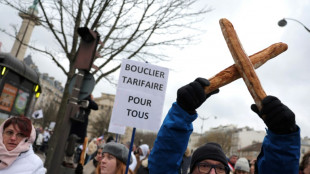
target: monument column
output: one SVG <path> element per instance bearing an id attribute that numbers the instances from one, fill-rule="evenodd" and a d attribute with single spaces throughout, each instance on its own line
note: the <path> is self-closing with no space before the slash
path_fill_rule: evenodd
<path id="1" fill-rule="evenodd" d="M 37 3 L 38 2 L 34 1 L 34 4 L 28 8 L 28 12 L 26 13 L 24 13 L 20 12 L 19 15 L 23 20 L 22 24 L 19 31 L 17 35 L 13 46 L 10 54 L 22 61 L 24 59 L 27 48 L 27 44 L 29 43 L 31 36 L 32 33 L 35 25 L 40 25 L 39 18 L 37 17 L 38 11 L 36 7 Z"/>

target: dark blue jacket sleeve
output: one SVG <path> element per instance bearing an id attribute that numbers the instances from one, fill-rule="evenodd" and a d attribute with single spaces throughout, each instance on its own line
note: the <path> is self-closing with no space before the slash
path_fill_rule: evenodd
<path id="1" fill-rule="evenodd" d="M 278 174 L 282 173 L 293 174 L 298 174 L 299 165 L 300 151 L 300 130 L 298 127 L 298 131 L 290 134 L 283 135 L 279 135 L 275 134 L 269 130 L 267 130 L 267 134 L 264 139 L 261 151 L 257 159 L 258 174 Z"/>
<path id="2" fill-rule="evenodd" d="M 182 157 L 186 149 L 188 144 L 189 138 L 193 130 L 192 122 L 197 118 L 197 114 L 190 115 L 185 111 L 176 103 L 174 103 L 167 114 L 163 123 L 159 131 L 152 150 L 148 159 L 148 165 L 150 174 L 178 174 L 178 170 L 180 167 L 182 161 Z"/>

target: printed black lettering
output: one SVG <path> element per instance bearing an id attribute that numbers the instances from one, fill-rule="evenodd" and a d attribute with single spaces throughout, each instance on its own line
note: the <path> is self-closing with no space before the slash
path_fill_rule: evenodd
<path id="1" fill-rule="evenodd" d="M 130 70 L 130 65 L 128 64 L 125 65 L 125 70 Z"/>
<path id="2" fill-rule="evenodd" d="M 145 115 L 144 119 L 148 119 L 149 118 L 148 114 L 150 113 L 146 112 Z"/>

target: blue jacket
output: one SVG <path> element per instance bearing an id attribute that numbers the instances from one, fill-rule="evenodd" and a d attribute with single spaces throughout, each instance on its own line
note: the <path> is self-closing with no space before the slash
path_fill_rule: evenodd
<path id="1" fill-rule="evenodd" d="M 159 131 L 152 150 L 148 159 L 148 163 L 150 174 L 177 174 L 182 161 L 182 157 L 187 147 L 190 136 L 193 130 L 192 122 L 197 118 L 197 114 L 190 115 L 185 111 L 175 102 L 170 109 Z M 262 151 L 258 158 L 258 162 L 259 174 L 278 174 L 286 173 L 291 174 L 298 173 L 300 150 L 300 131 L 287 135 L 277 135 L 268 130 L 262 146 Z"/>
<path id="2" fill-rule="evenodd" d="M 278 174 L 282 173 L 293 174 L 298 174 L 299 170 L 300 146 L 300 130 L 298 127 L 298 131 L 290 134 L 282 135 L 278 135 L 267 129 L 267 134 L 264 139 L 262 146 L 261 151 L 257 159 L 258 174 Z"/>

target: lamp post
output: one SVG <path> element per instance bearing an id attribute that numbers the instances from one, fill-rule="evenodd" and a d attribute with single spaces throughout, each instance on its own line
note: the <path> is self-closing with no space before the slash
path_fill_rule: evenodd
<path id="1" fill-rule="evenodd" d="M 204 117 L 200 116 L 198 117 L 202 120 L 201 131 L 201 137 L 203 135 L 203 131 L 204 121 L 208 120 L 210 118 L 208 117 Z M 217 119 L 217 116 L 214 116 L 214 119 Z"/>
<path id="2" fill-rule="evenodd" d="M 201 131 L 201 135 L 202 137 L 203 129 L 204 121 L 210 118 L 208 117 L 203 117 L 199 116 L 200 119 L 202 119 Z"/>
<path id="3" fill-rule="evenodd" d="M 287 25 L 287 20 L 291 20 L 296 22 L 300 24 L 309 32 L 310 32 L 310 29 L 305 26 L 304 24 L 299 21 L 295 19 L 289 18 L 284 18 L 278 22 L 278 25 L 281 27 L 283 27 Z"/>

